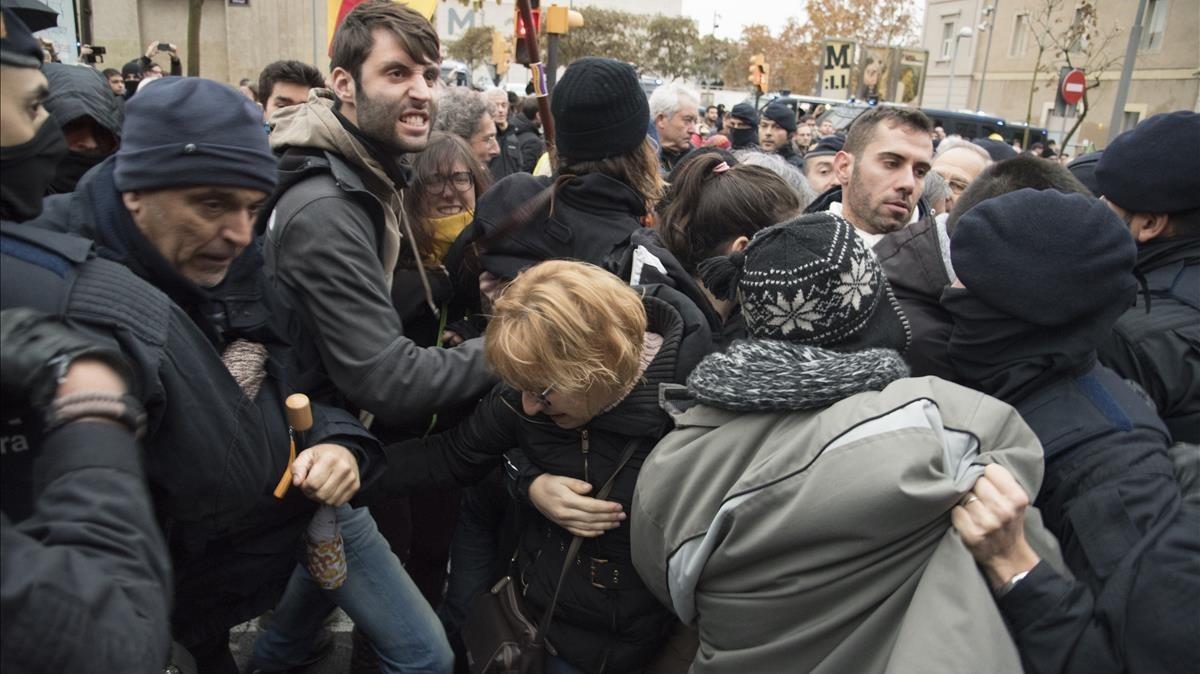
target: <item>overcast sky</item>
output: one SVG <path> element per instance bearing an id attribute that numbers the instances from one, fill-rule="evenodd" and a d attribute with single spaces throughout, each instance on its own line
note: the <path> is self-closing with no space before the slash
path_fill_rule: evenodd
<path id="1" fill-rule="evenodd" d="M 713 32 L 714 10 L 717 15 L 717 26 L 716 33 L 718 37 L 733 39 L 740 38 L 742 27 L 756 23 L 762 23 L 777 31 L 786 21 L 790 13 L 802 19 L 803 3 L 798 0 L 783 2 L 779 0 L 682 0 L 682 13 L 697 20 L 701 36 Z M 918 21 L 923 17 L 925 0 L 914 0 Z"/>

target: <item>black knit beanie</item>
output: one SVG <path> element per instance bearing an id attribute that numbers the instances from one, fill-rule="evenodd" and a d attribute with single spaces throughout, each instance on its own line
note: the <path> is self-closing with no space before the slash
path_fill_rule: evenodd
<path id="1" fill-rule="evenodd" d="M 270 150 L 259 108 L 230 86 L 198 77 L 165 77 L 142 89 L 126 105 L 123 140 L 115 159 L 114 179 L 117 189 L 123 192 L 173 187 L 216 185 L 254 189 L 269 193 L 276 187 L 276 159 Z"/>
<path id="2" fill-rule="evenodd" d="M 1118 216 L 1104 203 L 1088 195 L 1027 188 L 985 200 L 964 213 L 958 220 L 951 241 L 952 268 L 968 291 L 995 309 L 1032 324 L 1049 327 L 1067 325 L 1112 304 L 1131 300 L 1137 283 L 1132 273 L 1137 252 L 1135 241 Z"/>
<path id="3" fill-rule="evenodd" d="M 909 326 L 875 256 L 867 249 L 846 220 L 827 211 L 804 216 L 760 230 L 743 253 L 709 259 L 699 264 L 699 274 L 708 290 L 721 299 L 739 299 L 747 328 L 751 338 L 788 341 L 846 351 L 883 348 L 904 352 L 910 343 Z"/>
<path id="4" fill-rule="evenodd" d="M 573 61 L 553 90 L 551 104 L 558 154 L 571 160 L 597 160 L 629 153 L 644 141 L 650 120 L 648 101 L 632 65 L 608 58 L 588 57 Z"/>

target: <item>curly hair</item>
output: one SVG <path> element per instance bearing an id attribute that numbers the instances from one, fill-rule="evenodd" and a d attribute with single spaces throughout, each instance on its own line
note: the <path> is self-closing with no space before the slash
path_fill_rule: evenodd
<path id="1" fill-rule="evenodd" d="M 490 114 L 492 105 L 483 94 L 464 87 L 449 87 L 439 93 L 436 100 L 436 118 L 433 125 L 433 130 L 447 132 L 469 141 L 477 130 L 480 120 L 486 114 Z"/>

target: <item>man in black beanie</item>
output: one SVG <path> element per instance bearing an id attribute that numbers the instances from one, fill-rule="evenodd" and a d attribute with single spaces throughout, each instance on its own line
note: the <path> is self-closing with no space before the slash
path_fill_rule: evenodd
<path id="1" fill-rule="evenodd" d="M 1117 323 L 1109 340 L 1100 348 L 1100 360 L 1127 379 L 1137 382 L 1154 403 L 1177 442 L 1200 443 L 1200 306 L 1200 189 L 1196 183 L 1200 172 L 1200 115 L 1186 110 L 1153 116 L 1116 138 L 1095 164 L 1094 178 L 1102 197 L 1125 223 L 1138 244 L 1137 272 L 1145 278 L 1145 289 Z M 1191 465 L 1200 467 L 1200 458 L 1194 458 Z"/>
<path id="2" fill-rule="evenodd" d="M 1138 289 L 1133 273 L 1137 249 L 1117 216 L 1090 195 L 1023 189 L 983 201 L 961 214 L 951 240 L 952 263 L 960 281 L 942 294 L 942 303 L 954 320 L 948 351 L 956 381 L 1014 406 L 1042 444 L 1046 472 L 1040 490 L 1023 490 L 1014 484 L 976 491 L 952 515 L 956 529 L 991 582 L 1027 672 L 1170 672 L 1191 670 L 1200 657 L 1193 627 L 1200 596 L 1200 508 L 1182 498 L 1167 450 L 1171 435 L 1153 410 L 1120 376 L 1097 362 L 1095 354 Z M 1023 517 L 1019 505 L 1033 499 L 1047 527 L 1063 543 L 1063 556 L 1075 580 L 1060 575 L 1022 541 Z"/>
<path id="3" fill-rule="evenodd" d="M 763 109 L 758 129 L 758 139 L 760 148 L 764 151 L 777 153 L 790 164 L 802 170 L 804 166 L 804 158 L 795 151 L 792 141 L 797 129 L 795 112 L 789 107 L 781 103 L 773 102 Z"/>
<path id="4" fill-rule="evenodd" d="M 734 106 L 726 116 L 724 120 L 725 135 L 731 140 L 731 150 L 756 150 L 758 142 L 758 129 L 760 121 L 759 114 L 750 103 L 743 102 Z"/>

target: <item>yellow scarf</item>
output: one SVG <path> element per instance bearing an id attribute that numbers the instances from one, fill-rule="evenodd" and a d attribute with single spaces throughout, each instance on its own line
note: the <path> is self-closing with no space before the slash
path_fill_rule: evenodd
<path id="1" fill-rule="evenodd" d="M 448 250 L 463 230 L 473 219 L 473 211 L 465 210 L 459 214 L 435 218 L 429 218 L 427 221 L 432 231 L 432 249 L 423 257 L 426 264 L 435 265 L 440 264 Z"/>

